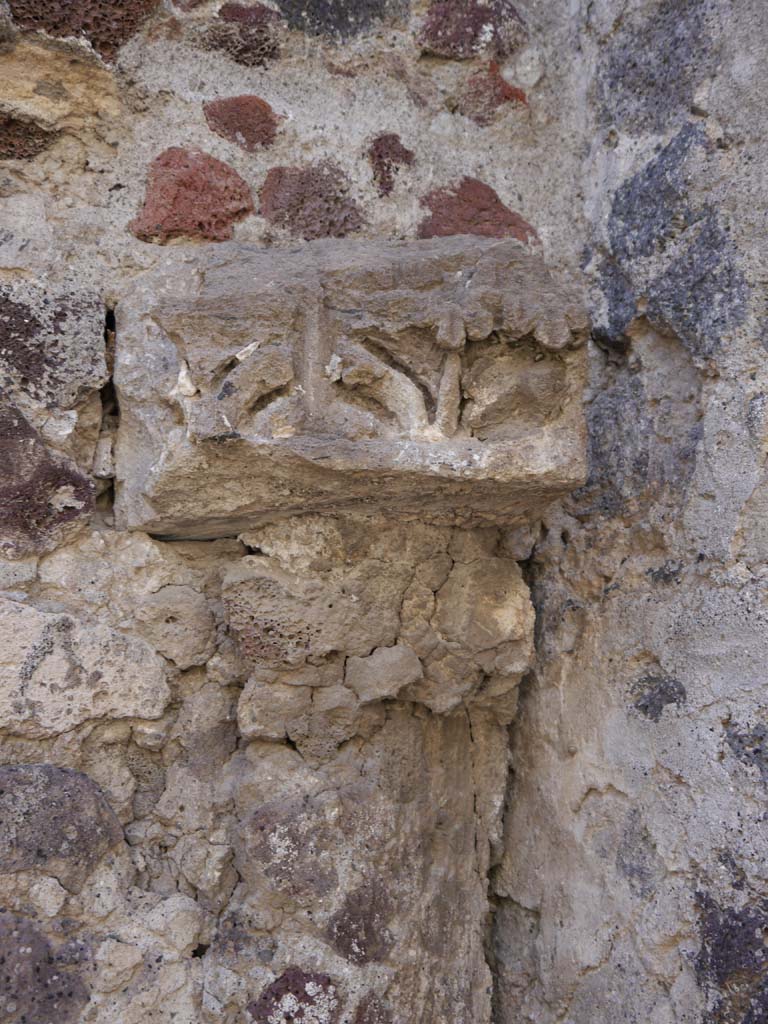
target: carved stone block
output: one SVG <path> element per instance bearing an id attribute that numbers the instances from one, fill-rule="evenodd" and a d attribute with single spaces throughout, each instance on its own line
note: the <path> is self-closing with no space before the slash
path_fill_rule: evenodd
<path id="1" fill-rule="evenodd" d="M 209 537 L 231 534 L 275 516 L 356 509 L 460 525 L 516 521 L 584 481 L 585 443 L 581 404 L 587 319 L 570 290 L 557 283 L 541 261 L 516 242 L 457 237 L 402 243 L 324 241 L 282 251 L 231 244 L 169 254 L 159 268 L 140 278 L 118 306 L 115 380 L 122 412 L 117 448 L 117 508 L 120 525 L 163 535 Z"/>

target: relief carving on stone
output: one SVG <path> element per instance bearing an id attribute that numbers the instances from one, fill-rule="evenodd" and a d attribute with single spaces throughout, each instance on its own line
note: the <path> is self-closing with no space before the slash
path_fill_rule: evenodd
<path id="1" fill-rule="evenodd" d="M 117 451 L 118 517 L 124 525 L 173 536 L 220 536 L 280 514 L 360 508 L 458 524 L 510 521 L 577 485 L 585 476 L 582 413 L 584 314 L 569 291 L 556 283 L 541 261 L 515 242 L 459 237 L 407 243 L 321 242 L 273 252 L 235 245 L 169 259 L 119 304 L 116 383 L 123 413 Z"/>
<path id="2" fill-rule="evenodd" d="M 130 847 L 115 825 L 113 861 L 130 881 L 108 924 L 117 936 L 170 935 L 184 955 L 188 1020 L 342 1024 L 488 1024 L 492 978 L 487 958 L 490 876 L 501 855 L 509 739 L 520 684 L 532 667 L 535 613 L 520 564 L 532 548 L 538 511 L 585 479 L 585 442 L 582 412 L 587 321 L 572 293 L 517 242 L 458 237 L 405 243 L 320 242 L 281 251 L 234 245 L 175 250 L 122 294 L 116 312 L 116 518 L 47 556 L 40 570 L 40 608 L 4 599 L 1 616 L 13 641 L 0 680 L 7 692 L 4 726 L 19 737 L 58 740 L 62 731 L 96 728 L 103 714 L 120 721 L 159 786 L 136 812 L 131 789 L 121 807 Z M 158 981 L 144 979 L 141 954 L 125 942 L 131 1007 L 155 996 Z M 99 974 L 94 1020 L 108 1021 L 115 980 Z M 83 907 L 116 887 L 95 872 L 83 884 Z M 45 777 L 46 790 L 84 785 L 78 778 Z M 110 965 L 121 945 L 111 938 L 100 955 Z M 71 986 L 78 1009 L 88 994 Z"/>

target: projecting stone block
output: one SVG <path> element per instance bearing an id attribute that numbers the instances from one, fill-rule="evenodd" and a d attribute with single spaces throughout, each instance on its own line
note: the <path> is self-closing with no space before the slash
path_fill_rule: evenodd
<path id="1" fill-rule="evenodd" d="M 117 513 L 121 526 L 169 536 L 212 537 L 235 533 L 263 521 L 300 512 L 336 512 L 353 509 L 413 517 L 439 524 L 513 523 L 584 481 L 585 441 L 581 404 L 585 370 L 586 317 L 570 290 L 555 280 L 540 259 L 516 242 L 461 236 L 406 243 L 324 241 L 274 251 L 233 244 L 171 253 L 157 268 L 141 278 L 118 305 L 116 379 L 122 416 L 117 443 Z"/>

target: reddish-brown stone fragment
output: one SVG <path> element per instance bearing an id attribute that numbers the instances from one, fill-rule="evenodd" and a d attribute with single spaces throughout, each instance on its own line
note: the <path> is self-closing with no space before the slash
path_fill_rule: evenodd
<path id="1" fill-rule="evenodd" d="M 424 219 L 419 227 L 418 237 L 427 238 L 459 234 L 472 234 L 487 237 L 514 237 L 525 243 L 536 240 L 537 236 L 534 228 L 519 215 L 503 204 L 494 189 L 473 177 L 464 177 L 458 185 L 439 188 L 427 194 L 420 202 L 430 210 L 430 216 Z"/>
<path id="2" fill-rule="evenodd" d="M 281 22 L 280 16 L 274 11 L 259 2 L 249 5 L 227 3 L 219 10 L 217 19 L 209 28 L 206 39 L 209 46 L 225 52 L 235 61 L 249 67 L 263 66 L 278 57 L 280 50 L 278 33 Z"/>
<path id="3" fill-rule="evenodd" d="M 526 93 L 518 88 L 509 84 L 502 76 L 497 61 L 492 61 L 487 67 L 470 76 L 458 100 L 456 108 L 458 112 L 470 118 L 480 125 L 490 124 L 497 109 L 508 102 L 527 105 Z"/>
<path id="4" fill-rule="evenodd" d="M 113 60 L 119 47 L 134 35 L 145 21 L 159 5 L 160 0 L 8 0 L 11 12 L 17 24 L 23 28 L 43 31 L 54 37 L 85 36 L 101 56 L 108 60 Z"/>
<path id="5" fill-rule="evenodd" d="M 31 159 L 43 152 L 56 138 L 55 134 L 44 129 L 35 123 L 22 120 L 9 115 L 0 116 L 0 160 L 15 159 Z"/>
<path id="6" fill-rule="evenodd" d="M 486 51 L 500 58 L 511 53 L 524 41 L 526 35 L 524 25 L 515 7 L 507 0 L 433 0 L 429 8 L 419 36 L 419 41 L 424 52 L 451 59 L 468 59 Z"/>
<path id="7" fill-rule="evenodd" d="M 248 185 L 233 168 L 200 150 L 172 147 L 160 154 L 150 165 L 145 201 L 141 213 L 127 226 L 141 240 L 162 244 L 179 237 L 221 241 L 232 237 L 234 223 L 253 211 L 253 201 Z"/>
<path id="8" fill-rule="evenodd" d="M 271 223 L 307 240 L 325 237 L 343 237 L 360 229 L 363 223 L 363 217 L 355 201 L 348 195 L 349 181 L 341 169 L 329 161 L 301 167 L 275 167 L 270 170 L 260 192 L 261 214 Z"/>
<path id="9" fill-rule="evenodd" d="M 211 130 L 240 146 L 248 152 L 256 152 L 258 148 L 271 146 L 276 137 L 279 119 L 268 102 L 254 95 L 243 95 L 208 102 L 203 105 L 206 120 Z"/>
<path id="10" fill-rule="evenodd" d="M 396 133 L 383 133 L 374 139 L 368 151 L 368 157 L 373 169 L 374 178 L 381 196 L 389 195 L 393 190 L 396 171 L 401 166 L 409 166 L 413 164 L 415 157 L 414 153 L 405 147 Z"/>

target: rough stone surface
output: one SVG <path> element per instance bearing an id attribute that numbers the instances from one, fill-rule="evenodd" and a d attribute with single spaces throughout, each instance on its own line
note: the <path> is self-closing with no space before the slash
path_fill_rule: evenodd
<path id="1" fill-rule="evenodd" d="M 400 21 L 408 12 L 410 0 L 339 0 L 331 5 L 325 0 L 278 0 L 277 7 L 290 27 L 315 35 L 344 39 L 358 35 L 375 27 L 383 19 Z"/>
<path id="2" fill-rule="evenodd" d="M 253 95 L 245 95 L 207 102 L 203 106 L 206 119 L 211 129 L 221 136 L 238 145 L 248 152 L 256 152 L 260 146 L 267 147 L 273 144 L 276 138 L 279 120 L 270 106 L 265 100 Z"/>
<path id="3" fill-rule="evenodd" d="M 270 1024 L 294 1021 L 298 1024 L 309 1024 L 313 1022 L 320 1024 L 334 1024 L 338 1019 L 338 1000 L 335 987 L 330 977 L 322 974 L 305 972 L 292 966 L 267 987 L 248 1008 L 248 1012 L 256 1024 Z"/>
<path id="4" fill-rule="evenodd" d="M 202 151 L 171 147 L 156 157 L 149 168 L 146 195 L 142 211 L 128 226 L 137 237 L 145 241 L 163 243 L 180 237 L 218 241 L 229 239 L 233 234 L 233 224 L 253 211 L 252 198 L 247 184 L 234 169 Z"/>
<path id="5" fill-rule="evenodd" d="M 377 136 L 372 142 L 368 151 L 368 158 L 372 167 L 379 194 L 383 196 L 391 194 L 394 188 L 396 175 L 399 168 L 410 166 L 414 162 L 415 154 L 404 146 L 396 133 L 384 133 Z"/>
<path id="6" fill-rule="evenodd" d="M 362 702 L 396 696 L 397 692 L 404 686 L 416 683 L 422 678 L 423 672 L 420 662 L 413 649 L 405 645 L 395 645 L 391 647 L 379 647 L 366 657 L 353 657 L 347 660 L 345 675 L 345 682 L 357 695 Z"/>
<path id="7" fill-rule="evenodd" d="M 10 405 L 0 405 L 0 458 L 5 468 L 0 484 L 0 550 L 4 557 L 19 558 L 52 548 L 86 521 L 93 508 L 94 490 L 91 481 L 69 460 L 51 453 L 43 443 L 39 435 L 18 409 Z"/>
<path id="8" fill-rule="evenodd" d="M 525 92 L 519 88 L 508 83 L 501 73 L 498 62 L 492 60 L 487 67 L 476 72 L 470 76 L 457 98 L 456 105 L 457 111 L 483 126 L 491 123 L 497 111 L 506 104 L 528 105 Z"/>
<path id="9" fill-rule="evenodd" d="M 444 522 L 511 521 L 583 481 L 582 387 L 586 320 L 570 288 L 557 283 L 539 259 L 516 243 L 457 238 L 377 247 L 364 243 L 319 243 L 281 254 L 234 247 L 200 257 L 206 274 L 193 278 L 188 254 L 146 279 L 118 308 L 120 344 L 115 375 L 122 414 L 117 446 L 118 513 L 123 524 L 173 536 L 230 535 L 276 513 L 347 507 L 396 511 Z M 203 492 L 191 483 L 203 473 L 210 484 Z"/>
<path id="10" fill-rule="evenodd" d="M 280 17 L 273 9 L 262 3 L 244 4 L 228 2 L 219 9 L 217 17 L 208 27 L 204 37 L 205 44 L 209 47 L 224 52 L 232 61 L 250 68 L 262 67 L 267 65 L 280 55 L 279 31 L 280 27 Z"/>
<path id="11" fill-rule="evenodd" d="M 169 697 L 162 660 L 140 640 L 127 638 L 102 626 L 87 627 L 65 614 L 43 613 L 20 602 L 2 599 L 0 614 L 5 638 L 0 699 L 0 728 L 14 734 L 38 737 L 63 733 L 85 721 L 102 717 L 158 718 L 162 714 Z"/>
<path id="12" fill-rule="evenodd" d="M 7 116 L 0 116 L 0 160 L 25 160 L 32 159 L 49 147 L 55 140 L 55 135 L 33 122 L 28 122 L 16 117 Z"/>
<path id="13" fill-rule="evenodd" d="M 768 717 L 765 699 L 768 403 L 765 197 L 768 21 L 760 0 L 608 0 L 469 2 L 42 2 L 0 4 L 0 538 L 0 813 L 0 1021 L 11 1024 L 245 1024 L 256 1019 L 367 1024 L 760 1024 L 766 1019 Z M 195 214 L 164 245 L 148 244 L 127 228 L 144 203 L 148 168 L 167 148 L 204 152 L 239 176 L 243 208 L 202 223 L 237 239 L 203 247 Z M 262 99 L 281 119 L 273 140 L 250 149 L 211 128 L 203 106 L 247 96 Z M 511 507 L 498 484 L 460 475 L 469 449 L 554 474 L 556 488 Z M 572 349 L 525 314 L 588 307 L 593 343 Z M 249 208 L 277 168 L 292 169 L 272 219 Z M 481 247 L 494 247 L 509 288 L 476 280 Z M 489 232 L 416 242 L 424 220 L 446 232 Z M 304 244 L 305 231 L 360 237 Z M 436 478 L 456 481 L 436 511 Z M 375 449 L 386 463 L 374 481 L 367 460 Z M 584 293 L 571 308 L 568 278 Z M 587 331 L 580 313 L 570 340 Z"/>
<path id="14" fill-rule="evenodd" d="M 517 9 L 507 0 L 432 0 L 420 31 L 419 40 L 424 51 L 441 57 L 457 59 L 468 59 L 486 51 L 500 57 L 508 55 L 525 40 L 525 28 Z"/>
<path id="15" fill-rule="evenodd" d="M 142 24 L 157 8 L 159 0 L 47 0 L 43 4 L 30 0 L 8 0 L 8 5 L 15 22 L 22 28 L 38 30 L 55 37 L 85 37 L 99 54 L 108 60 L 113 60 L 119 48 L 138 31 Z"/>
<path id="16" fill-rule="evenodd" d="M 300 167 L 277 167 L 271 168 L 260 191 L 260 212 L 267 221 L 297 237 L 307 240 L 328 237 L 341 238 L 356 232 L 363 226 L 363 219 L 355 201 L 349 194 L 349 181 L 339 167 L 329 161 L 318 164 Z"/>
<path id="17" fill-rule="evenodd" d="M 465 177 L 457 185 L 437 188 L 422 198 L 422 205 L 428 208 L 430 215 L 424 218 L 419 227 L 419 238 L 428 238 L 468 234 L 494 238 L 513 237 L 524 243 L 536 240 L 536 230 L 519 215 L 504 205 L 495 191 L 488 185 L 474 178 Z"/>
<path id="18" fill-rule="evenodd" d="M 65 888 L 79 890 L 88 876 L 103 857 L 122 840 L 122 828 L 96 783 L 81 773 L 48 765 L 18 765 L 0 768 L 0 820 L 2 824 L 0 843 L 0 873 L 35 870 L 54 876 Z"/>
<path id="19" fill-rule="evenodd" d="M 0 912 L 0 962 L 2 966 L 2 977 L 0 981 L 0 1019 L 6 1024 L 18 1021 L 28 1024 L 41 1024 L 53 1020 L 65 1024 L 76 1024 L 88 1000 L 88 990 L 82 975 L 67 963 L 66 953 L 54 953 L 50 942 L 35 926 L 33 921 L 11 913 Z"/>

